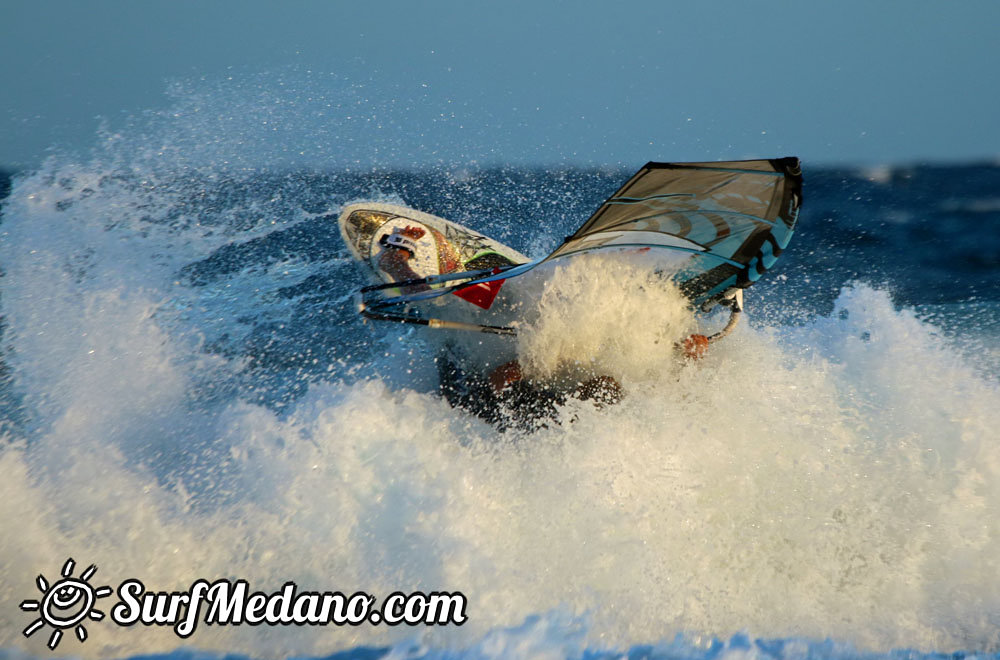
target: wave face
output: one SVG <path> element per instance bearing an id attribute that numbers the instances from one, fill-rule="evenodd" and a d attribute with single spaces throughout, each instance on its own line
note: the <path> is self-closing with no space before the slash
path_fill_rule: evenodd
<path id="1" fill-rule="evenodd" d="M 589 354 L 628 391 L 621 405 L 600 409 L 575 401 L 562 407 L 558 421 L 531 434 L 499 431 L 438 397 L 433 338 L 395 326 L 360 324 L 350 294 L 363 283 L 330 219 L 344 203 L 364 198 L 402 203 L 464 223 L 534 257 L 548 252 L 628 176 L 625 171 L 432 168 L 402 173 L 370 166 L 307 171 L 277 157 L 252 168 L 242 146 L 269 135 L 250 118 L 274 120 L 274 103 L 239 112 L 245 132 L 221 146 L 210 141 L 228 125 L 198 119 L 192 107 L 219 111 L 224 101 L 181 91 L 178 108 L 105 138 L 89 160 L 55 155 L 38 171 L 17 177 L 3 206 L 0 246 L 3 346 L 0 386 L 4 438 L 0 458 L 0 644 L 8 656 L 47 655 L 41 633 L 26 641 L 19 601 L 36 596 L 35 575 L 55 576 L 67 558 L 98 565 L 101 585 L 138 577 L 152 590 L 185 590 L 197 578 L 241 577 L 270 592 L 290 580 L 317 591 L 462 591 L 469 599 L 468 623 L 446 629 L 203 627 L 183 644 L 170 629 L 93 624 L 85 644 L 66 638 L 58 652 L 97 657 L 161 654 L 222 656 L 467 657 L 877 657 L 898 649 L 996 654 L 1000 646 L 1000 332 L 998 168 L 911 168 L 869 177 L 864 172 L 809 170 L 800 230 L 774 272 L 747 293 L 750 321 L 698 363 L 678 362 L 667 347 L 689 326 L 670 293 L 652 291 L 626 266 L 566 269 L 539 293 L 538 321 L 519 348 L 541 370 L 553 368 L 552 354 Z"/>

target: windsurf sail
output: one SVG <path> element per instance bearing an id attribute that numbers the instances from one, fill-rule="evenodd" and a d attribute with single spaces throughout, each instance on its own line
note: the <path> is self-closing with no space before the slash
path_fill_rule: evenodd
<path id="1" fill-rule="evenodd" d="M 793 157 L 776 159 L 696 163 L 647 163 L 552 253 L 538 261 L 490 271 L 464 272 L 464 281 L 426 291 L 390 297 L 379 296 L 390 284 L 363 288 L 360 312 L 370 318 L 408 322 L 415 318 L 408 313 L 387 312 L 387 308 L 516 277 L 542 263 L 587 252 L 611 249 L 664 249 L 683 257 L 672 277 L 692 303 L 704 305 L 733 298 L 733 289 L 743 289 L 755 283 L 775 262 L 787 245 L 794 231 L 802 199 L 802 177 L 799 159 Z M 434 284 L 463 278 L 461 274 L 428 278 L 421 281 Z M 480 331 L 513 334 L 512 328 L 479 327 Z M 394 287 L 413 283 L 395 283 Z"/>
<path id="2" fill-rule="evenodd" d="M 698 304 L 720 296 L 733 287 L 746 288 L 759 279 L 785 249 L 793 233 L 801 202 L 802 177 L 798 158 L 777 159 L 702 163 L 649 163 L 642 168 L 596 211 L 585 223 L 545 260 L 549 260 L 600 249 L 631 247 L 661 248 L 692 255 L 674 277 L 687 297 Z"/>

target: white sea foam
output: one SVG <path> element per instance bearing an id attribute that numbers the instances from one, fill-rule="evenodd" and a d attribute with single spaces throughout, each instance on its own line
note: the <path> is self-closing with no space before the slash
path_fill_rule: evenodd
<path id="1" fill-rule="evenodd" d="M 674 357 L 670 348 L 690 332 L 693 326 L 688 302 L 670 281 L 635 259 L 637 255 L 614 253 L 584 255 L 563 261 L 545 272 L 526 320 L 521 325 L 517 343 L 519 356 L 528 374 L 545 378 L 607 374 L 621 380 L 646 380 L 671 370 Z"/>

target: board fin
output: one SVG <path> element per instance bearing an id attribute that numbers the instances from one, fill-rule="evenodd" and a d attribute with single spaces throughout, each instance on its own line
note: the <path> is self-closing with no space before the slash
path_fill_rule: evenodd
<path id="1" fill-rule="evenodd" d="M 456 290 L 452 292 L 456 296 L 485 310 L 489 310 L 492 305 L 502 286 L 506 280 L 496 280 L 489 282 L 483 282 L 475 284 Z"/>
<path id="2" fill-rule="evenodd" d="M 452 294 L 485 310 L 489 310 L 500 291 L 506 279 L 498 279 L 489 281 L 476 283 L 453 290 Z M 494 268 L 491 274 L 495 275 L 502 271 L 498 268 Z"/>

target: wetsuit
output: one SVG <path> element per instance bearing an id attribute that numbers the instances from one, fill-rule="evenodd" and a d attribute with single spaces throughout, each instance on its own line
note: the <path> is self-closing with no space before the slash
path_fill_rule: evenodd
<path id="1" fill-rule="evenodd" d="M 462 369 L 454 358 L 446 354 L 437 358 L 441 393 L 452 406 L 462 408 L 482 418 L 502 431 L 512 429 L 531 431 L 546 427 L 557 419 L 559 406 L 563 405 L 570 397 L 592 401 L 599 406 L 616 404 L 622 399 L 623 393 L 618 383 L 609 377 L 594 378 L 571 390 L 560 389 L 546 384 L 525 379 L 513 382 L 497 393 L 488 377 Z"/>

